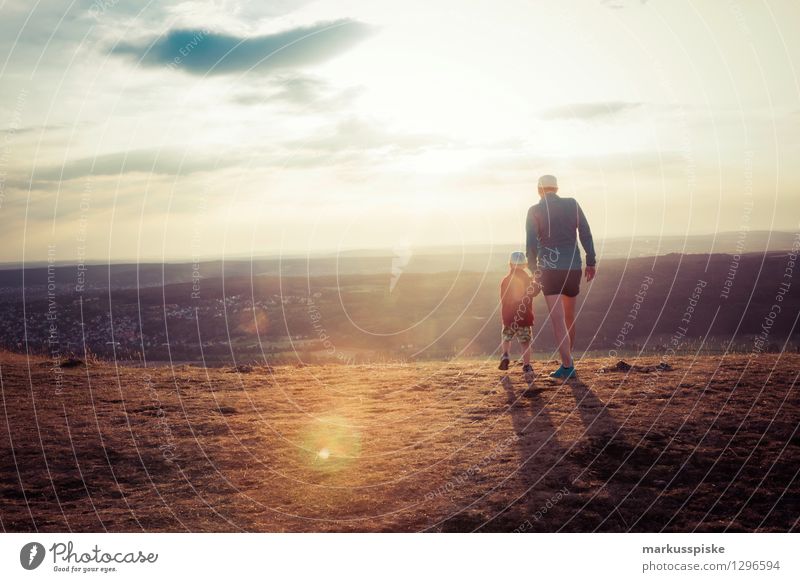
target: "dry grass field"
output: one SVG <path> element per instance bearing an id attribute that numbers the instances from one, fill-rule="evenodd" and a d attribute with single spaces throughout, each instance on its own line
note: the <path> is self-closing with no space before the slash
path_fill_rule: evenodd
<path id="1" fill-rule="evenodd" d="M 0 526 L 6 531 L 605 531 L 789 531 L 797 528 L 800 512 L 798 354 L 672 359 L 673 371 L 599 372 L 609 362 L 587 359 L 579 363 L 580 379 L 562 384 L 545 377 L 552 363 L 534 362 L 538 375 L 529 386 L 516 366 L 506 378 L 493 361 L 459 361 L 370 367 L 339 365 L 261 368 L 241 372 L 185 366 L 144 369 L 97 362 L 53 371 L 50 361 L 5 353 L 0 356 L 2 407 L 0 414 Z M 644 359 L 633 364 L 652 365 L 658 361 Z"/>

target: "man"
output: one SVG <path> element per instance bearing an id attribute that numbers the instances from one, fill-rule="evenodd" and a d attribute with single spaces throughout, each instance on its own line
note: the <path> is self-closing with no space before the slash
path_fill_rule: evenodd
<path id="1" fill-rule="evenodd" d="M 567 379 L 575 377 L 575 370 L 572 356 L 575 334 L 575 305 L 580 286 L 582 263 L 577 243 L 578 237 L 586 255 L 585 278 L 589 283 L 596 275 L 596 259 L 591 231 L 581 208 L 573 198 L 563 198 L 558 195 L 557 178 L 551 175 L 543 175 L 538 182 L 539 203 L 529 209 L 526 222 L 527 240 L 527 259 L 530 270 L 537 274 L 547 305 L 551 323 L 561 359 L 561 367 L 549 375 L 554 378 Z"/>

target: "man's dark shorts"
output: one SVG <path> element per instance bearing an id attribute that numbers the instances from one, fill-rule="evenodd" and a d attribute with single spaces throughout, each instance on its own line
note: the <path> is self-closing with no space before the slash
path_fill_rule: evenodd
<path id="1" fill-rule="evenodd" d="M 580 283 L 582 274 L 582 270 L 550 270 L 546 269 L 540 271 L 540 279 L 542 286 L 542 292 L 545 296 L 552 295 L 564 295 L 570 297 L 574 297 L 578 295 L 580 290 Z"/>

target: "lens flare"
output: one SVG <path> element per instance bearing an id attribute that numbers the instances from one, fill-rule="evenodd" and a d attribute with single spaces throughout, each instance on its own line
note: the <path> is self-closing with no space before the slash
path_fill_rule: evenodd
<path id="1" fill-rule="evenodd" d="M 327 416 L 317 418 L 306 427 L 301 436 L 301 446 L 300 451 L 305 463 L 318 471 L 339 471 L 348 467 L 359 458 L 361 451 L 361 437 L 359 432 L 348 419 L 340 416 Z"/>

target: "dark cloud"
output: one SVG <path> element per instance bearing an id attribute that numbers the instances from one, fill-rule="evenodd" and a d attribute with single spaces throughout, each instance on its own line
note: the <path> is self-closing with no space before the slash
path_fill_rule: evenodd
<path id="1" fill-rule="evenodd" d="M 174 30 L 161 37 L 144 42 L 119 44 L 112 52 L 137 58 L 146 66 L 172 67 L 197 75 L 230 73 L 248 71 L 267 73 L 289 68 L 296 68 L 321 62 L 341 53 L 368 36 L 372 27 L 357 21 L 344 19 L 255 37 L 239 37 L 202 30 Z"/>
<path id="2" fill-rule="evenodd" d="M 614 116 L 642 107 L 643 103 L 629 102 L 598 102 L 596 103 L 579 103 L 566 105 L 550 109 L 544 112 L 541 117 L 547 120 L 569 120 L 574 119 L 591 121 Z"/>

